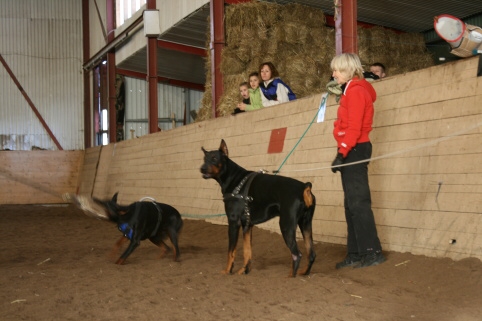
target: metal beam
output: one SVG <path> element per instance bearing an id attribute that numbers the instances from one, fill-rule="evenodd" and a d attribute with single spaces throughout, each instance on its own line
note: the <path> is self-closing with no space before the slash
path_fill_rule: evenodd
<path id="1" fill-rule="evenodd" d="M 357 0 L 342 0 L 342 17 L 343 15 L 342 24 L 342 32 L 343 36 L 342 43 L 344 53 L 354 53 L 358 54 L 357 29 Z"/>
<path id="2" fill-rule="evenodd" d="M 118 35 L 114 37 L 112 41 L 102 48 L 91 58 L 83 64 L 83 70 L 90 70 L 104 58 L 108 52 L 112 50 L 130 37 L 130 32 L 134 30 L 143 20 L 143 15 L 136 19 L 133 23 Z M 114 31 L 108 34 L 108 39 L 110 36 L 114 36 Z"/>
<path id="3" fill-rule="evenodd" d="M 5 68 L 7 72 L 10 76 L 18 88 L 21 93 L 24 97 L 31 108 L 41 123 L 42 125 L 49 135 L 51 139 L 52 139 L 59 150 L 63 150 L 63 149 L 58 141 L 41 115 L 28 95 L 25 91 L 12 71 L 6 62 L 1 54 L 0 55 L 0 61 Z"/>
<path id="4" fill-rule="evenodd" d="M 224 0 L 210 0 L 210 13 L 211 35 L 210 49 L 211 51 L 211 63 L 212 85 L 212 118 L 216 118 L 218 116 L 217 105 L 218 105 L 222 94 L 224 90 L 223 85 L 223 76 L 220 70 L 221 58 L 221 53 L 225 43 L 224 18 Z"/>
<path id="5" fill-rule="evenodd" d="M 158 118 L 158 103 L 157 80 L 157 35 L 155 36 L 147 36 L 147 67 L 148 79 L 147 77 L 148 85 L 148 116 L 149 133 L 155 133 L 159 131 L 159 128 L 157 120 Z M 156 0 L 147 0 L 146 5 L 146 10 L 156 10 Z"/>
<path id="6" fill-rule="evenodd" d="M 117 140 L 117 131 L 116 108 L 116 91 L 115 87 L 116 79 L 115 71 L 116 67 L 115 58 L 115 50 L 113 47 L 107 54 L 107 67 L 108 101 L 108 106 L 109 130 L 108 128 L 109 136 L 109 142 L 114 144 Z M 115 0 L 106 0 L 106 11 L 107 29 L 108 33 L 107 35 L 107 39 L 109 43 L 114 40 L 115 20 Z"/>
<path id="7" fill-rule="evenodd" d="M 357 0 L 335 0 L 335 16 L 334 14 L 335 30 L 336 54 L 347 53 L 354 53 L 358 54 L 357 29 Z"/>
<path id="8" fill-rule="evenodd" d="M 205 90 L 205 86 L 202 84 L 193 83 L 164 77 L 158 76 L 157 78 L 157 82 L 179 87 L 203 91 Z M 146 80 L 147 78 L 147 74 L 139 72 L 124 69 L 120 69 L 118 67 L 116 73 L 119 74 L 129 77 L 134 78 Z"/>
<path id="9" fill-rule="evenodd" d="M 162 40 L 157 40 L 157 44 L 159 48 L 167 49 L 194 55 L 205 57 L 207 56 L 206 49 L 202 48 L 194 47 L 175 43 Z"/>
<path id="10" fill-rule="evenodd" d="M 88 148 L 92 147 L 92 123 L 91 119 L 92 111 L 91 107 L 90 84 L 90 72 L 85 70 L 83 71 L 84 103 L 84 148 Z M 82 0 L 82 24 L 83 46 L 83 61 L 87 61 L 89 59 L 90 51 L 90 38 L 89 15 L 89 0 Z"/>

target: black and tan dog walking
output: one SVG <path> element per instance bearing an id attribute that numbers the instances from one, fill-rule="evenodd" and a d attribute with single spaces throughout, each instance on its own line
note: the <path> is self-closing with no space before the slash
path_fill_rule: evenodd
<path id="1" fill-rule="evenodd" d="M 249 273 L 251 269 L 252 259 L 252 229 L 254 225 L 262 223 L 278 216 L 280 229 L 285 242 L 291 253 L 292 264 L 290 276 L 295 277 L 299 268 L 302 255 L 297 245 L 296 234 L 297 227 L 300 228 L 306 248 L 308 261 L 307 266 L 300 274 L 308 276 L 316 257 L 313 246 L 312 227 L 312 221 L 316 204 L 315 196 L 311 192 L 312 186 L 310 182 L 304 183 L 292 178 L 249 171 L 237 164 L 229 158 L 227 145 L 223 139 L 218 150 L 206 151 L 203 147 L 204 157 L 204 163 L 200 169 L 204 179 L 215 179 L 221 187 L 225 209 L 228 220 L 228 232 L 229 240 L 227 266 L 222 272 L 230 275 L 233 271 L 237 243 L 240 229 L 243 229 L 243 248 L 244 260 L 243 267 L 238 270 L 238 274 Z"/>

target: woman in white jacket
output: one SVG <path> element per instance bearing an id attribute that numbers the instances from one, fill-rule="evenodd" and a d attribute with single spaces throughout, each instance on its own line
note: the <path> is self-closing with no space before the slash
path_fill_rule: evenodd
<path id="1" fill-rule="evenodd" d="M 262 103 L 264 107 L 267 107 L 290 101 L 296 99 L 296 96 L 288 85 L 283 82 L 279 77 L 279 73 L 275 67 L 271 62 L 265 62 L 260 65 L 259 72 L 262 81 L 260 85 L 261 92 L 263 93 L 262 98 Z"/>

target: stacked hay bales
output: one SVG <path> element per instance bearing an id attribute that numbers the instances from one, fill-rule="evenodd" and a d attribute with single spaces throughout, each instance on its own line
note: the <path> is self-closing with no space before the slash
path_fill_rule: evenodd
<path id="1" fill-rule="evenodd" d="M 320 10 L 311 7 L 294 4 L 281 5 L 272 3 L 254 1 L 226 6 L 225 17 L 226 43 L 222 53 L 220 70 L 223 75 L 224 93 L 217 107 L 218 115 L 223 116 L 230 115 L 240 100 L 239 84 L 247 80 L 250 73 L 258 70 L 260 64 L 270 60 L 277 68 L 283 81 L 289 85 L 299 98 L 325 91 L 325 87 L 331 75 L 330 63 L 335 53 L 335 32 L 333 28 L 327 27 L 324 13 Z M 433 65 L 433 62 L 425 47 L 422 36 L 418 34 L 398 34 L 381 26 L 368 29 L 359 28 L 359 52 L 362 62 L 367 66 L 376 61 L 384 63 L 388 68 L 389 75 L 415 70 Z M 211 118 L 212 114 L 211 54 L 209 50 L 206 62 L 206 89 L 196 121 L 201 121 Z M 206 48 L 209 48 L 210 34 L 208 29 Z"/>
<path id="2" fill-rule="evenodd" d="M 389 76 L 426 68 L 434 65 L 433 58 L 426 48 L 422 33 L 398 33 L 393 30 L 377 26 L 370 28 L 363 28 L 359 27 L 357 30 L 358 36 L 358 41 L 359 55 L 362 62 L 366 67 L 375 62 L 382 62 L 387 68 L 387 73 Z"/>

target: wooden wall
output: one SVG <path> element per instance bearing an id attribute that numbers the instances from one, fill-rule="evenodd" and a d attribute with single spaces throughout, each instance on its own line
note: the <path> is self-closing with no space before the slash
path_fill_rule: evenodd
<path id="1" fill-rule="evenodd" d="M 389 78 L 373 83 L 379 97 L 375 105 L 374 129 L 371 136 L 374 148 L 369 170 L 374 212 L 382 245 L 387 250 L 458 259 L 469 257 L 482 258 L 482 77 L 476 78 L 479 58 L 475 57 Z M 232 160 L 251 170 L 265 169 L 271 172 L 284 163 L 280 174 L 312 182 L 317 202 L 314 224 L 314 238 L 319 241 L 344 244 L 346 235 L 340 175 L 332 173 L 329 167 L 336 153 L 332 130 L 337 107 L 334 97 L 329 98 L 324 122 L 310 124 L 317 112 L 322 95 L 315 95 L 278 106 L 190 125 L 115 144 L 86 150 L 79 182 L 81 193 L 107 199 L 118 191 L 120 203 L 130 203 L 148 195 L 178 208 L 184 218 L 205 219 L 222 224 L 226 223 L 220 188 L 214 180 L 203 180 L 199 171 L 203 156 L 201 145 L 208 149 L 218 148 L 222 137 L 226 140 Z M 283 152 L 268 155 L 268 145 L 273 130 L 287 127 Z M 278 231 L 277 220 L 263 224 L 264 228 Z M 303 138 L 289 158 L 284 160 L 303 135 Z"/>
<path id="2" fill-rule="evenodd" d="M 79 183 L 78 181 L 84 157 L 84 151 L 0 151 L 0 185 L 1 189 L 0 198 L 0 204 L 48 204 L 63 203 L 61 196 L 64 193 L 75 193 Z"/>

